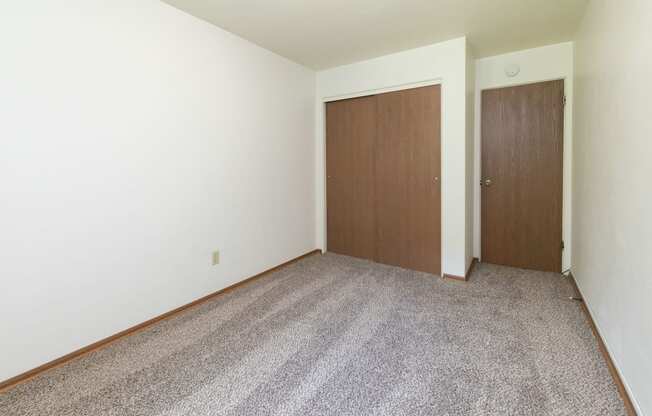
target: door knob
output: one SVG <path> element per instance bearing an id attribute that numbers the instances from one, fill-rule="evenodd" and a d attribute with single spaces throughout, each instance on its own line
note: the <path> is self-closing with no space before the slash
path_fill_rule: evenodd
<path id="1" fill-rule="evenodd" d="M 439 177 L 434 177 L 433 182 L 436 183 L 439 181 Z"/>
<path id="2" fill-rule="evenodd" d="M 492 181 L 491 179 L 487 179 L 484 181 L 484 185 L 487 187 L 488 187 L 492 185 Z"/>

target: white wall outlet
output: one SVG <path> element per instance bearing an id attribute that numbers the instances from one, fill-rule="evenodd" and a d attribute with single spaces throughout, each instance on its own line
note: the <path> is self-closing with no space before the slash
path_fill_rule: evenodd
<path id="1" fill-rule="evenodd" d="M 212 254 L 212 265 L 214 266 L 219 264 L 220 259 L 220 255 L 219 251 L 214 251 Z"/>

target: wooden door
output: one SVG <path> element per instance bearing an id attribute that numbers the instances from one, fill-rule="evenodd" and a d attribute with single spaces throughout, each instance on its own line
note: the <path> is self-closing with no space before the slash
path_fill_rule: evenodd
<path id="1" fill-rule="evenodd" d="M 326 164 L 327 184 L 327 250 L 337 253 L 374 260 L 375 255 L 374 161 L 376 133 L 376 97 L 370 96 L 360 98 L 331 102 L 326 104 L 326 144 L 327 160 Z"/>
<path id="2" fill-rule="evenodd" d="M 378 262 L 436 274 L 441 274 L 441 234 L 440 111 L 440 86 L 430 86 L 378 95 L 377 133 L 375 168 L 376 222 L 376 256 Z"/>
<path id="3" fill-rule="evenodd" d="M 529 85 L 482 91 L 482 261 L 522 268 L 557 272 L 561 272 L 562 240 L 562 206 L 564 83 L 560 80 Z"/>

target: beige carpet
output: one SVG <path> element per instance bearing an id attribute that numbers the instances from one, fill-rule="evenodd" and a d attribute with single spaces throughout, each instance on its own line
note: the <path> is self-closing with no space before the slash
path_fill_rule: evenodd
<path id="1" fill-rule="evenodd" d="M 623 404 L 578 304 L 567 299 L 573 293 L 571 285 L 558 275 L 479 264 L 469 283 L 448 281 L 429 275 L 332 254 L 312 256 L 196 308 L 47 373 L 0 395 L 0 415 L 435 415 L 626 415 Z"/>

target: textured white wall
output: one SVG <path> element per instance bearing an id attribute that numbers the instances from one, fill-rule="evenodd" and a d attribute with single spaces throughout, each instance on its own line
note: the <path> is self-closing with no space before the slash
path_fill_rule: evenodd
<path id="1" fill-rule="evenodd" d="M 155 0 L 98 2 L 78 1 L 58 2 L 4 2 L 0 16 L 0 285 L 0 380 L 5 379 L 236 282 L 315 248 L 314 195 L 314 72 L 293 63 Z M 211 251 L 221 249 L 221 265 L 211 268 Z"/>
<path id="2" fill-rule="evenodd" d="M 576 40 L 576 73 L 573 206 L 573 273 L 612 356 L 639 409 L 639 416 L 652 415 L 652 287 L 652 162 L 652 111 L 650 107 L 652 63 L 652 2 L 645 0 L 620 1 L 595 0 L 590 2 Z"/>
<path id="3" fill-rule="evenodd" d="M 563 253 L 562 266 L 564 270 L 570 267 L 571 263 L 572 235 L 572 193 L 573 109 L 573 42 L 568 42 L 476 60 L 476 78 L 475 105 L 476 111 L 475 126 L 475 152 L 474 187 L 475 191 L 474 214 L 474 255 L 479 258 L 481 254 L 481 190 L 480 186 L 481 172 L 481 98 L 482 90 L 560 79 L 564 79 L 565 91 L 567 102 L 564 115 L 564 144 L 563 151 L 564 155 L 563 168 L 563 237 L 566 247 Z M 505 74 L 505 67 L 512 64 L 520 65 L 520 73 L 512 79 Z"/>
<path id="4" fill-rule="evenodd" d="M 318 72 L 317 77 L 317 95 L 316 124 L 317 150 L 316 155 L 317 243 L 319 247 L 325 247 L 325 159 L 324 102 L 335 97 L 340 98 L 364 95 L 436 82 L 442 84 L 442 273 L 464 276 L 466 269 L 466 174 L 466 77 L 466 38 L 459 38 L 453 40 Z"/>

